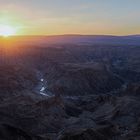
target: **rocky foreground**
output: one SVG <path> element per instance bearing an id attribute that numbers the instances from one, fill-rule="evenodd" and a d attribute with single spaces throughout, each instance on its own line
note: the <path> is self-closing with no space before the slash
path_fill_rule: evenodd
<path id="1" fill-rule="evenodd" d="M 65 96 L 58 94 L 53 97 L 47 97 L 36 93 L 30 88 L 37 84 L 37 80 L 33 73 L 32 69 L 24 69 L 23 67 L 7 66 L 7 68 L 3 67 L 0 68 L 1 81 L 4 81 L 1 83 L 0 100 L 0 139 L 3 140 L 131 140 L 140 140 L 140 120 L 139 118 L 140 114 L 139 89 L 137 85 L 129 87 L 131 90 L 125 91 L 124 95 L 118 96 L 107 94 L 103 94 L 99 95 L 95 94 L 90 94 L 78 96 Z M 131 91 L 134 93 L 133 95 L 129 93 Z M 5 72 L 3 68 L 7 70 Z"/>
<path id="2" fill-rule="evenodd" d="M 44 47 L 19 48 L 15 61 L 13 59 L 14 64 L 2 66 L 0 66 L 0 140 L 139 140 L 140 138 L 140 54 L 140 46 L 124 46 L 90 45 L 80 45 L 65 44 L 61 45 L 55 45 Z M 43 88 L 43 94 L 40 94 L 40 89 Z M 36 74 L 38 70 L 41 74 Z M 44 95 L 49 92 L 48 96 Z"/>

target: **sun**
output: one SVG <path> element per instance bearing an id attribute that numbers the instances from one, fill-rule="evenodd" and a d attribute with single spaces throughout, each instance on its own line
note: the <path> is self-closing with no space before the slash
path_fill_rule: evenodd
<path id="1" fill-rule="evenodd" d="M 0 36 L 6 37 L 16 35 L 16 28 L 13 27 L 9 25 L 0 25 Z"/>

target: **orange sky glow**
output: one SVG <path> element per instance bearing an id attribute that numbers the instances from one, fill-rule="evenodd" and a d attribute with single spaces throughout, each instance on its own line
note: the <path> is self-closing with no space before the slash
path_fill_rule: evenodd
<path id="1" fill-rule="evenodd" d="M 80 0 L 74 1 L 76 0 L 67 1 L 69 0 L 57 0 L 53 1 L 47 0 L 23 0 L 25 1 L 19 0 L 13 0 L 15 1 L 7 0 L 0 0 L 0 35 L 4 36 L 15 35 L 49 35 L 72 34 L 95 34 L 97 35 L 102 34 L 111 35 L 109 34 L 115 35 L 140 34 L 140 21 L 139 16 L 140 8 L 139 10 L 140 0 L 123 0 L 123 2 L 120 0 L 116 1 L 112 0 L 104 1 L 96 0 L 92 0 L 86 1 Z"/>

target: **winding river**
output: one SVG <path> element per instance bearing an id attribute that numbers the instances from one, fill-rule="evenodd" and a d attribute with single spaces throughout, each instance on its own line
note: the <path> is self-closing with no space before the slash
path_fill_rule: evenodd
<path id="1" fill-rule="evenodd" d="M 48 90 L 47 89 L 47 82 L 44 77 L 44 76 L 41 72 L 37 70 L 36 74 L 37 73 L 38 82 L 39 81 L 37 86 L 35 88 L 35 92 L 40 94 L 44 96 L 51 97 L 54 95 Z"/>

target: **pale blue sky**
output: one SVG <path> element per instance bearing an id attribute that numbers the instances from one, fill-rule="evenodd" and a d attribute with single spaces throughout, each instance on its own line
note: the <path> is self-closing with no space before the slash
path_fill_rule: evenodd
<path id="1" fill-rule="evenodd" d="M 140 34 L 140 15 L 139 17 L 140 10 L 140 0 L 0 0 L 0 24 L 12 24 L 12 26 L 16 26 L 20 27 L 19 34 Z"/>

